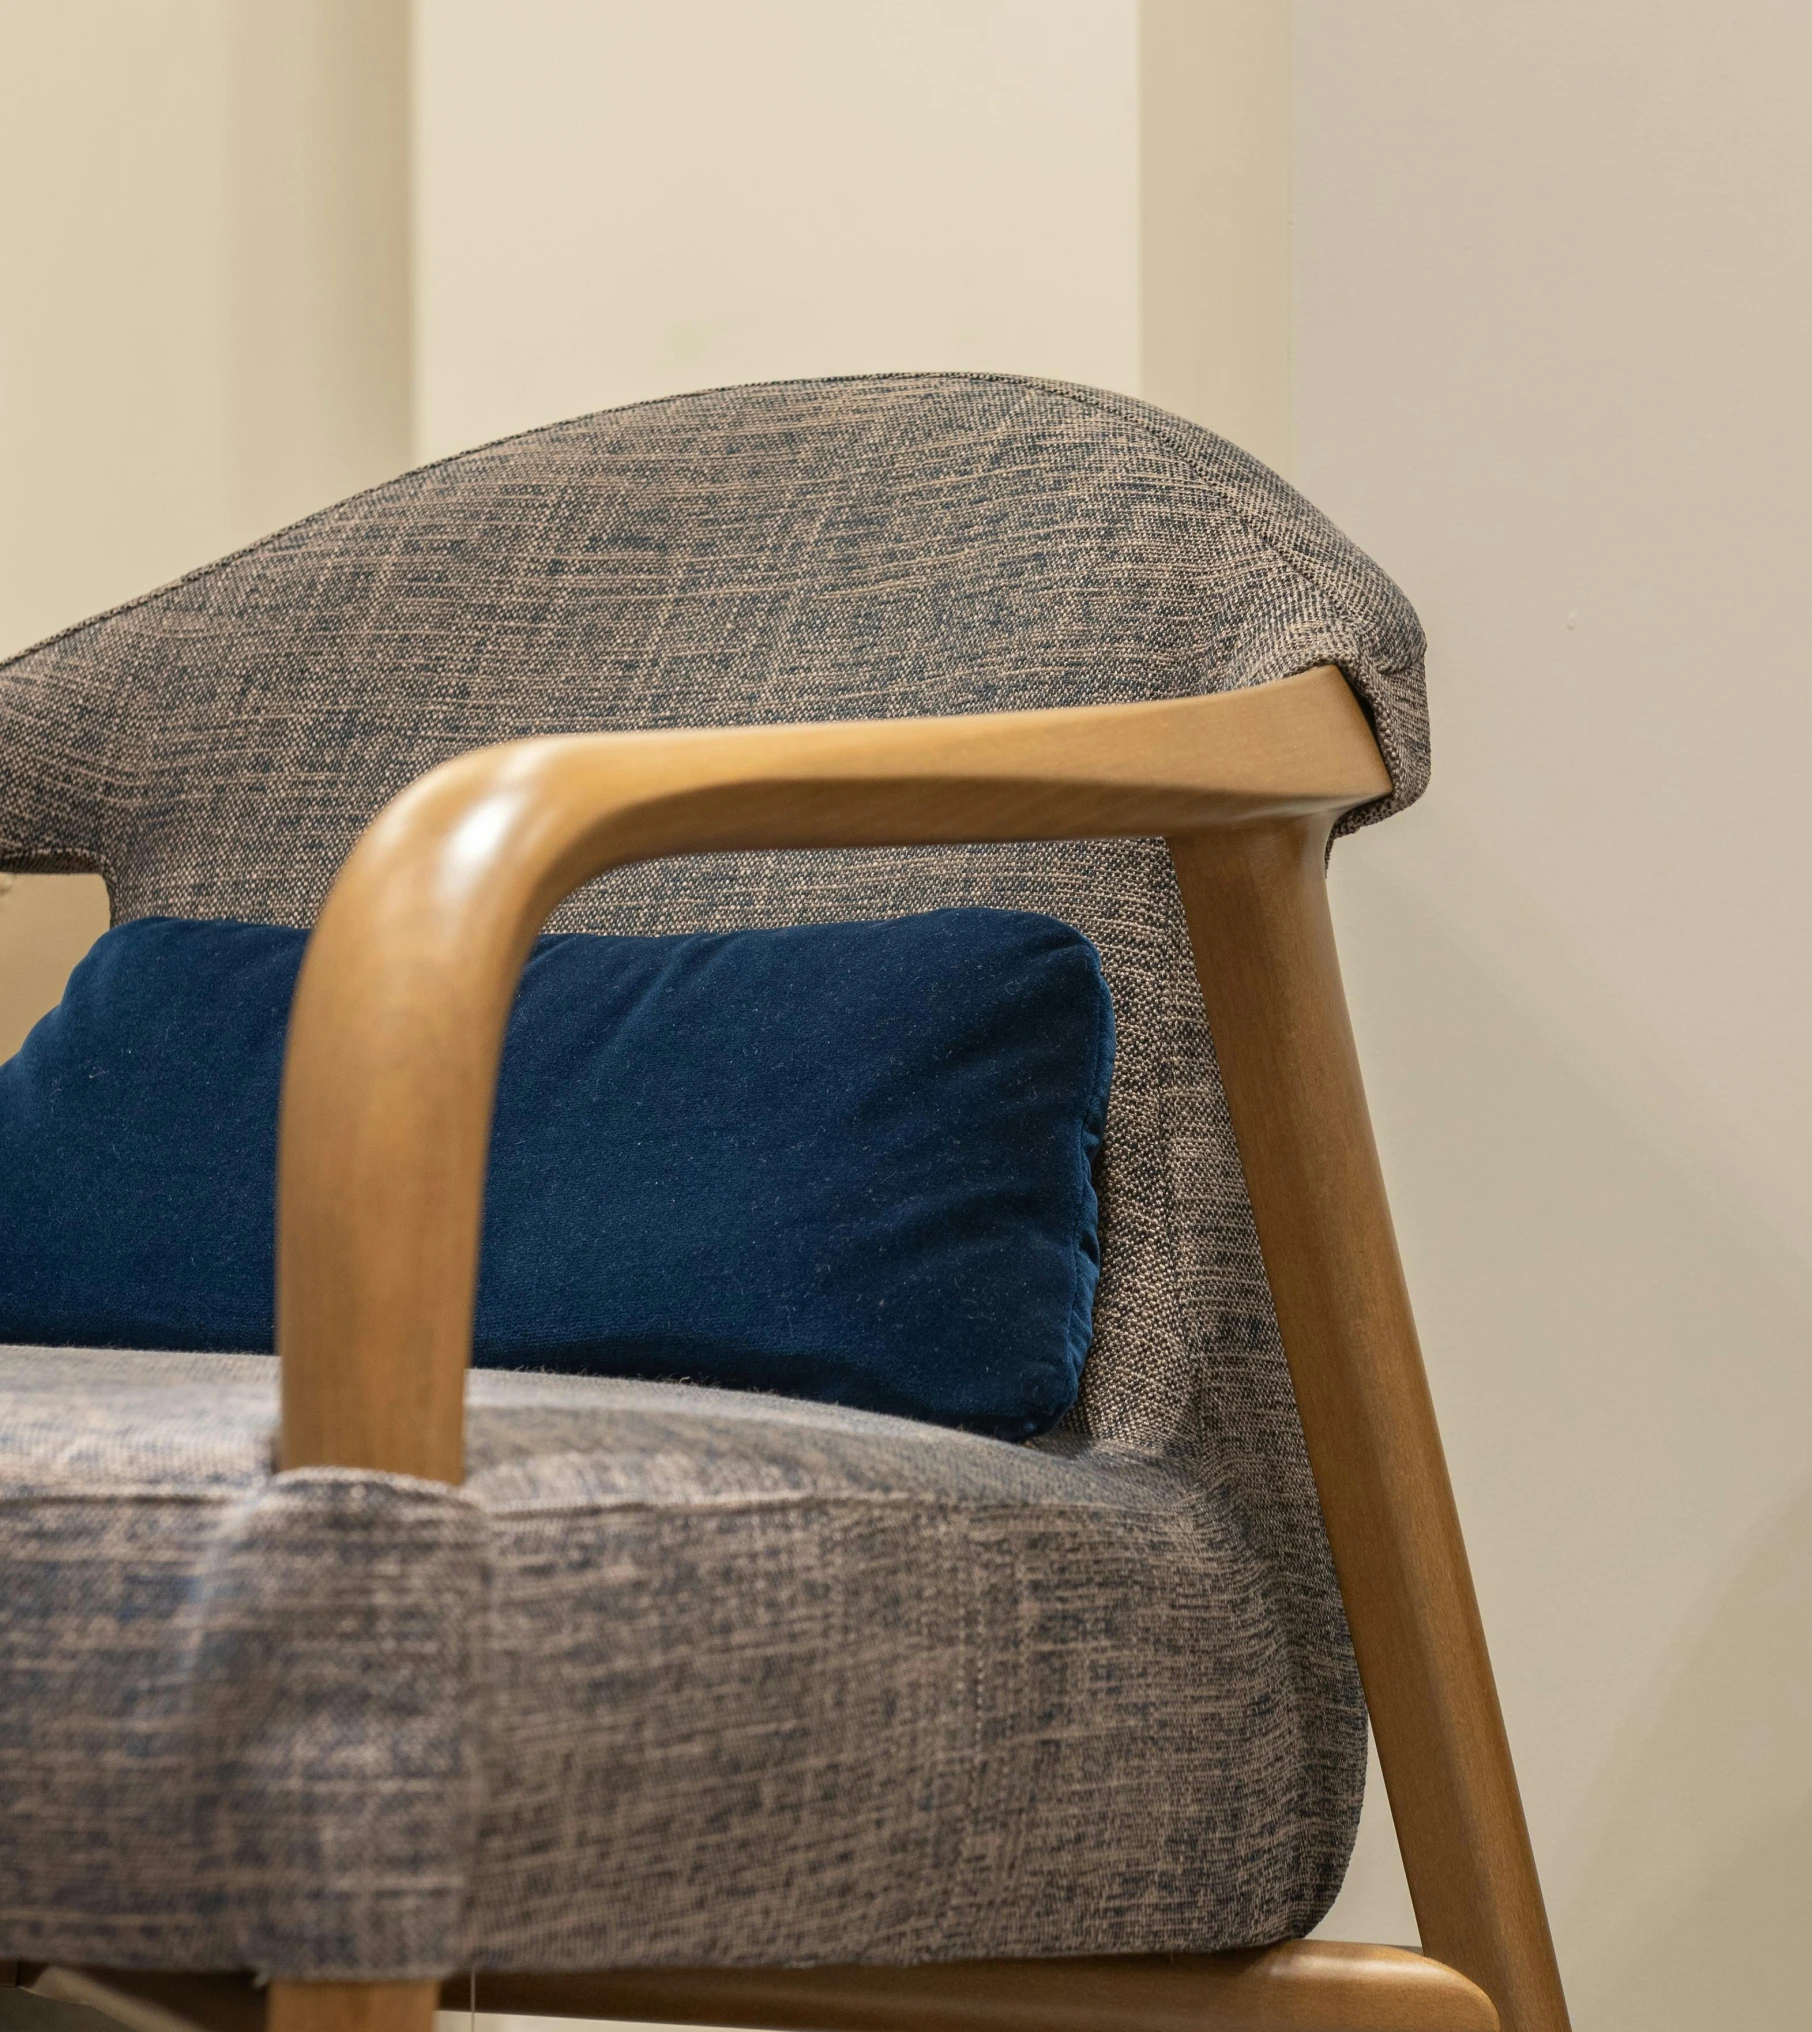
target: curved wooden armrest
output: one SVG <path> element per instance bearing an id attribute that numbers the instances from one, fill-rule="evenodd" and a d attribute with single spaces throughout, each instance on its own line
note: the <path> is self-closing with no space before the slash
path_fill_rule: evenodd
<path id="1" fill-rule="evenodd" d="M 545 915 L 561 897 L 607 867 L 666 854 L 719 849 L 1168 834 L 1261 1246 L 1427 1952 L 1486 1991 L 1507 2032 L 1566 2032 L 1566 2009 L 1392 1230 L 1341 990 L 1323 879 L 1323 850 L 1333 816 L 1390 788 L 1363 711 L 1336 670 L 1324 667 L 1259 688 L 1178 702 L 947 719 L 548 739 L 482 750 L 429 773 L 382 812 L 347 860 L 311 941 L 291 1018 L 280 1148 L 278 1284 L 284 1466 L 340 1463 L 458 1482 L 489 1125 L 503 1036 L 519 972 Z M 433 1988 L 419 1984 L 408 2007 L 425 2024 Z"/>
<path id="2" fill-rule="evenodd" d="M 284 1465 L 365 1466 L 455 1483 L 462 1478 L 464 1376 L 469 1361 L 489 1127 L 504 1033 L 520 970 L 547 914 L 571 890 L 612 866 L 682 852 L 1175 834 L 1276 819 L 1325 817 L 1387 794 L 1391 783 L 1362 710 L 1338 671 L 1326 666 L 1258 688 L 1170 702 L 930 719 L 545 738 L 481 749 L 431 771 L 385 808 L 348 856 L 312 937 L 294 1003 L 284 1077 L 279 1166 L 278 1316 Z"/>

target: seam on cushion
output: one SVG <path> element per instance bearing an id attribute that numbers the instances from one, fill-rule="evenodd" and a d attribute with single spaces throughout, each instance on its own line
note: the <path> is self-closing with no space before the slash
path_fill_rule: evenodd
<path id="1" fill-rule="evenodd" d="M 1314 1882 L 1325 1887 L 1331 1866 L 1327 1858 L 1328 1831 L 1336 1817 L 1338 1777 L 1317 1764 L 1337 1763 L 1341 1724 L 1333 1695 L 1311 1668 L 1305 1644 L 1298 1637 L 1297 1618 L 1279 1597 L 1279 1578 L 1290 1571 L 1288 1562 L 1276 1559 L 1255 1536 L 1243 1494 L 1225 1477 L 1221 1478 L 1231 1500 L 1225 1514 L 1250 1558 L 1267 1614 L 1279 1636 L 1298 1749 L 1295 1795 L 1300 1808 L 1291 1842 L 1292 1870 L 1298 1884 L 1306 1881 L 1305 1858 L 1319 1856 Z M 1160 1195 L 1172 1266 L 1178 1263 L 1181 1220 L 1173 1178 L 1167 1165 Z M 1192 1337 L 1191 1355 L 1198 1391 L 1203 1387 L 1212 1350 L 1209 1326 L 1204 1320 Z M 1189 1005 L 1179 1008 L 1174 997 L 1166 997 L 1166 1029 L 1172 1033 L 1191 1020 Z M 1172 890 L 1187 949 L 1194 953 L 1172 860 Z M 1325 1535 L 1319 1489 L 1310 1466 L 1307 1475 L 1315 1519 Z M 1204 1003 L 1200 998 L 1201 1020 L 1215 1054 L 1214 1079 L 1221 1084 L 1218 1053 Z M 1164 1141 L 1175 1141 L 1168 1099 L 1174 1087 L 1163 1089 Z M 1244 1160 L 1235 1150 L 1241 1192 L 1249 1199 Z M 1299 1433 L 1300 1413 L 1292 1377 L 1287 1391 Z M 1205 1433 L 1195 1440 L 1198 1456 L 1209 1453 Z M 1265 1290 L 1270 1294 L 1270 1274 L 1260 1257 Z M 1174 1067 L 1181 1055 L 1172 1049 L 1165 1062 Z M 1188 1330 L 1192 1314 L 1178 1301 Z M 1338 1611 L 1342 1630 L 1345 1626 L 1343 1605 Z"/>
<path id="2" fill-rule="evenodd" d="M 1361 650 L 1372 650 L 1371 634 L 1356 613 L 1294 560 L 1232 500 L 1208 472 L 1186 440 L 1153 419 L 1168 412 L 1143 413 L 1147 407 L 1134 398 L 1111 395 L 1108 402 L 1077 384 L 1043 381 L 1036 384 L 1097 415 L 1133 426 L 1182 467 L 1188 476 L 1207 491 L 1225 515 L 1319 603 L 1352 630 Z M 1328 841 L 1330 859 L 1334 838 L 1380 821 L 1414 800 L 1405 796 L 1385 757 L 1392 784 L 1387 795 L 1343 812 Z M 1382 754 L 1375 711 L 1343 665 L 1337 665 L 1372 728 L 1373 736 Z M 1408 663 L 1396 663 L 1374 652 L 1376 667 L 1382 677 L 1405 675 L 1416 669 L 1421 658 Z"/>
<path id="3" fill-rule="evenodd" d="M 1188 1510 L 1193 1492 L 1187 1485 L 1165 1486 L 1142 1502 L 1068 1495 L 1055 1499 L 989 1496 L 971 1501 L 949 1495 L 925 1496 L 913 1491 L 864 1490 L 809 1492 L 744 1493 L 661 1502 L 647 1497 L 578 1499 L 505 1505 L 488 1503 L 474 1483 L 436 1484 L 379 1474 L 379 1485 L 389 1487 L 400 1481 L 407 1488 L 460 1498 L 487 1518 L 597 1514 L 644 1515 L 759 1513 L 843 1506 L 867 1509 L 921 1508 L 933 1513 L 957 1512 L 974 1516 L 1018 1516 L 1033 1510 L 1044 1516 L 1115 1514 L 1163 1515 Z M 150 1485 L 97 1485 L 86 1488 L 0 1491 L 0 1511 L 58 1504 L 179 1504 L 191 1507 L 238 1507 L 250 1496 L 275 1487 L 277 1476 L 216 1491 L 160 1490 Z M 507 1474 L 509 1464 L 479 1471 L 482 1476 Z M 566 1461 L 589 1458 L 588 1454 L 542 1457 Z M 362 1481 L 369 1470 L 340 1471 Z M 1127 1456 L 1128 1464 L 1149 1465 L 1142 1457 Z"/>
<path id="4" fill-rule="evenodd" d="M 1040 379 L 1032 383 L 1097 414 L 1129 425 L 1147 436 L 1174 459 L 1209 492 L 1224 512 L 1296 579 L 1364 637 L 1367 633 L 1360 616 L 1320 583 L 1290 556 L 1224 491 L 1186 441 L 1154 420 L 1171 416 L 1135 398 L 1102 391 L 1111 398 L 1106 401 L 1083 385 Z M 1380 659 L 1378 667 L 1386 675 L 1403 675 L 1415 667 L 1414 663 L 1397 663 Z M 1229 440 L 1180 418 L 1176 420 L 1240 451 L 1244 457 L 1254 457 Z M 1004 382 L 1016 377 L 975 376 Z M 1290 485 L 1281 475 L 1275 475 L 1281 485 Z"/>
<path id="5" fill-rule="evenodd" d="M 1078 1391 L 1093 1341 L 1093 1295 L 1098 1288 L 1104 1251 L 1099 1197 L 1086 1144 L 1089 1121 L 1078 1122 L 1076 1155 L 1080 1182 L 1073 1225 L 1070 1288 L 1066 1310 L 1068 1339 L 1077 1352 L 1076 1372 Z M 1091 1119 L 1098 1103 L 1099 1125 L 1094 1136 L 1097 1155 L 1104 1148 L 1117 1031 L 1113 1019 L 1112 997 L 1098 953 L 1090 941 L 1094 954 L 1097 997 L 1089 1092 Z M 1086 1316 L 1082 1307 L 1083 1261 L 1082 1230 L 1084 1209 L 1091 1198 L 1095 1205 L 1095 1279 Z"/>
<path id="6" fill-rule="evenodd" d="M 971 1894 L 981 1832 L 981 1808 L 987 1763 L 986 1688 L 989 1654 L 985 1628 L 985 1610 L 992 1564 L 984 1547 L 974 1546 L 960 1569 L 963 1592 L 960 1616 L 955 1620 L 961 1643 L 960 1679 L 968 1694 L 964 1751 L 967 1773 L 959 1824 L 960 1832 L 953 1876 L 959 1895 Z M 1023 1591 L 1015 1586 L 1016 1598 Z"/>
<path id="7" fill-rule="evenodd" d="M 453 1498 L 480 1508 L 467 1493 L 467 1483 L 449 1483 L 385 1470 L 319 1465 L 289 1470 L 269 1470 L 249 1481 L 207 1489 L 169 1489 L 146 1483 L 102 1483 L 83 1486 L 33 1489 L 0 1488 L 0 1508 L 51 1502 L 131 1501 L 136 1502 L 242 1503 L 249 1494 L 274 1489 L 290 1490 L 325 1486 L 379 1488 L 410 1494 Z"/>
<path id="8" fill-rule="evenodd" d="M 958 1514 L 974 1517 L 1018 1517 L 1034 1512 L 1041 1517 L 1092 1516 L 1100 1514 L 1154 1516 L 1193 1514 L 1194 1488 L 1181 1483 L 1153 1492 L 1151 1500 L 1138 1502 L 1068 1496 L 1052 1500 L 990 1496 L 973 1500 L 947 1495 L 928 1496 L 912 1491 L 861 1490 L 728 1495 L 660 1502 L 641 1496 L 625 1499 L 559 1500 L 511 1505 L 486 1503 L 482 1490 L 470 1499 L 484 1515 L 494 1520 L 587 1515 L 629 1516 L 762 1514 L 843 1508 L 866 1510 L 918 1510 L 937 1515 Z M 506 1472 L 500 1468 L 481 1471 L 490 1475 Z"/>
<path id="9" fill-rule="evenodd" d="M 1199 1424 L 1202 1415 L 1197 1400 L 1204 1386 L 1212 1350 L 1207 1322 L 1196 1323 L 1182 1288 L 1183 1234 L 1169 1162 L 1165 1162 L 1159 1194 L 1169 1295 L 1179 1323 L 1181 1346 L 1194 1382 L 1185 1415 Z M 1181 1060 L 1179 1032 L 1182 1026 L 1172 993 L 1160 992 L 1158 1028 L 1163 1047 L 1161 1057 L 1164 1076 L 1155 1089 L 1156 1140 L 1167 1154 L 1177 1143 L 1169 1097 L 1174 1089 L 1174 1070 Z M 1166 930 L 1173 936 L 1181 929 L 1183 951 L 1187 954 L 1186 983 L 1194 983 L 1200 998 L 1192 943 L 1169 842 L 1164 840 L 1164 863 L 1170 877 L 1165 889 Z M 1249 1198 L 1244 1166 L 1236 1144 L 1234 1154 L 1241 1193 Z M 1166 1434 L 1165 1446 L 1175 1449 L 1183 1435 L 1179 1427 Z M 1193 1451 L 1200 1457 L 1207 1449 L 1198 1437 Z M 1217 1055 L 1212 1071 L 1216 1085 L 1221 1082 Z M 1213 1044 L 1203 1001 L 1202 1022 Z"/>
<path id="10" fill-rule="evenodd" d="M 270 1486 L 271 1476 L 261 1480 L 225 1486 L 217 1490 L 162 1489 L 150 1484 L 120 1484 L 100 1483 L 86 1486 L 27 1489 L 0 1489 L 0 1511 L 53 1504 L 91 1504 L 97 1501 L 139 1504 L 229 1505 L 243 1502 L 248 1493 Z"/>
<path id="11" fill-rule="evenodd" d="M 1228 1476 L 1222 1476 L 1230 1501 L 1227 1515 L 1252 1559 L 1268 1614 L 1281 1635 L 1299 1742 L 1306 1745 L 1332 1728 L 1318 1726 L 1315 1716 L 1325 1710 L 1325 1698 L 1317 1695 L 1295 1632 L 1295 1619 L 1278 1599 L 1275 1581 L 1281 1567 L 1257 1540 L 1243 1494 Z M 1178 1032 L 1192 1020 L 1192 1005 L 1198 1007 L 1214 1058 L 1214 1079 L 1221 1085 L 1218 1051 L 1193 966 L 1193 945 L 1171 859 L 1171 891 L 1186 950 L 1192 955 L 1181 1008 L 1175 995 L 1165 997 L 1166 1065 L 1173 1067 L 1181 1060 Z M 1206 1318 L 1197 1322 L 1173 1284 L 1198 1395 L 1203 1390 L 1214 1351 L 1212 1332 Z M 1182 1223 L 1172 1169 L 1166 1164 L 1160 1192 L 1171 1266 L 1180 1264 Z M 1171 1097 L 1177 1089 L 1168 1081 L 1160 1093 L 1161 1135 L 1168 1146 L 1177 1141 Z M 1190 1408 L 1198 1426 L 1194 1452 L 1205 1460 L 1211 1449 L 1199 1425 L 1205 1415 L 1198 1402 Z M 1234 1146 L 1241 1193 L 1250 1201 L 1244 1162 Z M 1292 1378 L 1288 1387 L 1289 1401 L 1300 1431 L 1300 1414 Z M 1311 1467 L 1308 1481 L 1319 1522 L 1320 1498 Z M 1260 1266 L 1267 1295 L 1271 1296 L 1270 1275 L 1261 1257 Z M 1197 987 L 1194 1005 L 1188 999 L 1188 984 Z M 1305 1765 L 1303 1789 L 1309 1788 Z M 1299 1834 L 1299 1843 L 1312 1838 Z"/>
<path id="12" fill-rule="evenodd" d="M 1408 676 L 1423 660 L 1397 661 L 1376 652 L 1370 631 L 1356 612 L 1293 559 L 1225 491 L 1206 468 L 1184 434 L 1170 427 L 1173 422 L 1216 439 L 1249 458 L 1253 456 L 1229 440 L 1131 397 L 1050 379 L 979 373 L 945 378 L 1001 385 L 1036 386 L 1096 415 L 1135 428 L 1178 464 L 1191 479 L 1207 491 L 1221 511 L 1317 601 L 1352 629 L 1361 648 L 1372 652 L 1379 676 Z M 1330 857 L 1333 838 L 1379 821 L 1413 801 L 1405 797 L 1393 773 L 1389 794 L 1343 813 L 1329 841 Z M 1371 702 L 1359 693 L 1350 673 L 1337 663 L 1369 722 L 1377 739 L 1376 716 Z M 1274 475 L 1281 486 L 1290 486 L 1280 475 Z"/>

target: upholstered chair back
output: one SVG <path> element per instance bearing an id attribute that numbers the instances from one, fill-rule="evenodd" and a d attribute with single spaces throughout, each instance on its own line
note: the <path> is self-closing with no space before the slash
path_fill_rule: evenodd
<path id="1" fill-rule="evenodd" d="M 169 913 L 309 924 L 360 829 L 412 778 L 461 751 L 517 735 L 951 713 L 1163 698 L 1256 685 L 1328 661 L 1342 667 L 1371 717 L 1394 782 L 1393 805 L 1417 796 L 1427 775 L 1420 629 L 1392 584 L 1283 482 L 1215 436 L 1130 400 L 1015 377 L 939 374 L 780 384 L 675 398 L 562 423 L 409 473 L 41 646 L 0 669 L 0 867 L 100 872 L 119 920 Z M 716 855 L 615 872 L 562 905 L 551 928 L 647 932 L 876 917 L 964 902 L 1049 910 L 1097 942 L 1115 999 L 1119 1052 L 1102 1166 L 1103 1270 L 1083 1399 L 1054 1447 L 1089 1441 L 1177 1459 L 1230 1496 L 1260 1558 L 1332 1788 L 1356 1806 L 1363 1709 L 1167 851 L 1155 840 L 845 853 Z"/>

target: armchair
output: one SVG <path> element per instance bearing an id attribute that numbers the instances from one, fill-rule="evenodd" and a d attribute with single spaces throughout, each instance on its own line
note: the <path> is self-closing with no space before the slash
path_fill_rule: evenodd
<path id="1" fill-rule="evenodd" d="M 4 1554 L 22 1585 L 2 1609 L 0 1946 L 44 1992 L 226 2028 L 265 2011 L 237 1968 L 268 1974 L 271 2032 L 424 2031 L 442 1983 L 475 1966 L 481 2006 L 781 2028 L 1249 2025 L 1559 2032 L 1566 2014 L 1347 1029 L 1322 876 L 1329 837 L 1414 796 L 1425 768 L 1418 631 L 1395 589 L 1280 482 L 1209 435 L 1118 398 L 1004 377 L 900 377 L 726 391 L 582 420 L 408 476 L 0 670 L 0 861 L 105 872 L 120 916 L 162 909 L 315 921 L 286 1058 L 279 1192 L 278 1405 L 258 1358 L 0 1350 Z M 467 1375 L 490 1104 L 515 977 L 542 922 L 628 929 L 885 913 L 950 901 L 1010 901 L 1071 917 L 1101 946 L 1124 1040 L 1103 1161 L 1103 1282 L 1082 1404 L 1052 1439 L 1020 1449 L 879 1417 L 669 1385 Z M 1337 1889 L 1356 1815 L 1370 1708 L 1424 1952 L 1302 1941 Z"/>

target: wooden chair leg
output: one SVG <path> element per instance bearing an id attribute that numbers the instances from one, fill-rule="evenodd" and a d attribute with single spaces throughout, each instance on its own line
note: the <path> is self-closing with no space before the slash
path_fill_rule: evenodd
<path id="1" fill-rule="evenodd" d="M 1400 1264 L 1346 1009 L 1326 898 L 1327 818 L 1320 816 L 1191 834 L 1170 841 L 1207 1012 L 1426 1954 L 1465 1973 L 1493 1999 L 1506 2032 L 1567 2032 L 1567 2013 L 1447 1469 Z"/>
<path id="2" fill-rule="evenodd" d="M 268 1994 L 267 2032 L 431 2032 L 433 2016 L 438 2004 L 440 1984 L 430 1981 L 406 1983 L 318 1983 L 272 1982 Z"/>

